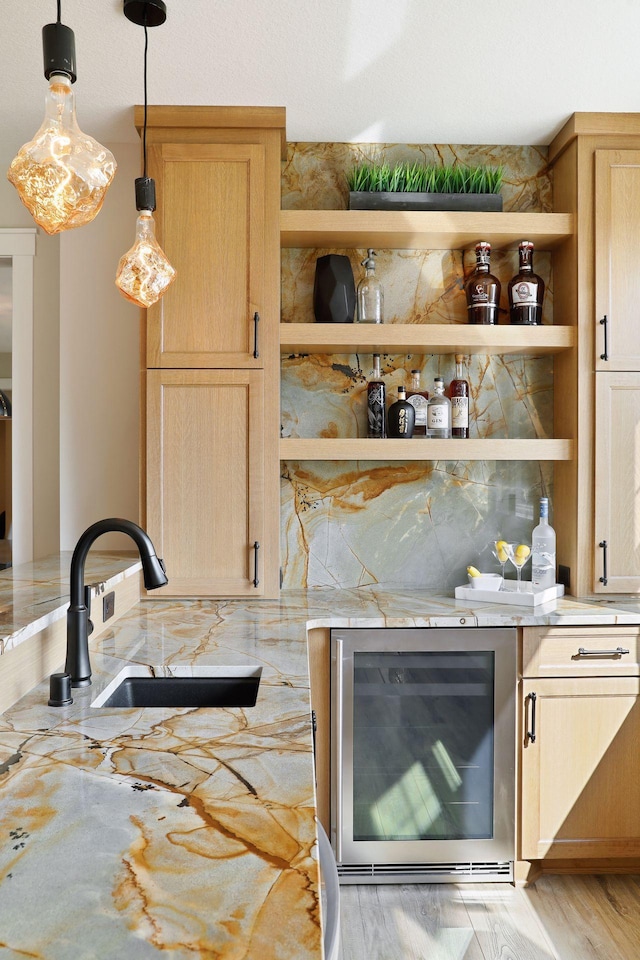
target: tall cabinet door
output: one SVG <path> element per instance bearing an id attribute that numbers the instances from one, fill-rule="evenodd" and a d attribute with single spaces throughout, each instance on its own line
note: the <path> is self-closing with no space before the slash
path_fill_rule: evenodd
<path id="1" fill-rule="evenodd" d="M 262 144 L 226 143 L 162 143 L 149 148 L 149 172 L 157 181 L 159 203 L 156 217 L 159 242 L 177 271 L 177 281 L 161 300 L 147 312 L 147 368 L 263 367 L 265 354 L 260 341 L 260 314 L 264 312 L 265 150 Z"/>
<path id="2" fill-rule="evenodd" d="M 147 376 L 147 528 L 159 554 L 165 561 L 169 583 L 154 594 L 181 597 L 215 596 L 258 597 L 264 594 L 261 575 L 264 519 L 263 371 L 237 370 L 149 370 Z"/>
<path id="3" fill-rule="evenodd" d="M 640 150 L 596 150 L 595 155 L 596 200 L 595 207 L 595 232 L 596 336 L 595 365 L 597 370 L 624 371 L 640 371 L 640 242 Z M 600 323 L 606 316 L 606 323 Z"/>
<path id="4" fill-rule="evenodd" d="M 594 591 L 606 593 L 640 593 L 640 373 L 598 373 L 596 375 L 595 472 L 595 554 Z"/>
<path id="5" fill-rule="evenodd" d="M 530 679 L 523 682 L 523 728 L 520 857 L 525 860 L 537 860 L 545 857 L 567 859 L 637 857 L 640 853 L 640 755 L 638 748 L 640 734 L 640 697 L 637 677 L 594 678 L 580 677 L 573 679 Z M 531 694 L 535 694 L 535 723 L 532 711 Z M 534 741 L 525 731 L 536 734 Z"/>

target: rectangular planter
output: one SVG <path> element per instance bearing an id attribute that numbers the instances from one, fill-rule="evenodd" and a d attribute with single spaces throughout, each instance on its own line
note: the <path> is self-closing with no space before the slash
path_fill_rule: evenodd
<path id="1" fill-rule="evenodd" d="M 406 192 L 395 192 L 359 191 L 349 193 L 349 210 L 398 210 L 465 211 L 475 212 L 482 211 L 502 211 L 503 199 L 501 194 L 446 193 Z"/>

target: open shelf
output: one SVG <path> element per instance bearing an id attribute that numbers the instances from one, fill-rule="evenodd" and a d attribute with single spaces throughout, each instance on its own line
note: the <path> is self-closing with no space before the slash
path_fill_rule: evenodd
<path id="1" fill-rule="evenodd" d="M 551 249 L 573 234 L 573 215 L 565 213 L 539 213 L 394 211 L 296 210 L 282 210 L 280 214 L 281 246 L 297 248 L 357 248 L 378 247 L 382 249 L 463 249 L 471 247 L 480 240 L 488 240 L 494 249 L 515 247 L 522 238 L 530 239 L 538 250 Z"/>
<path id="2" fill-rule="evenodd" d="M 444 354 L 520 354 L 539 355 L 556 353 L 574 347 L 576 340 L 575 327 L 555 325 L 530 326 L 454 324 L 386 324 L 281 323 L 280 328 L 281 352 L 301 354 L 327 353 Z"/>
<path id="3" fill-rule="evenodd" d="M 424 461 L 439 460 L 453 461 L 458 460 L 571 460 L 573 456 L 573 441 L 566 439 L 493 439 L 441 440 L 421 437 L 409 440 L 399 439 L 374 440 L 363 438 L 314 439 L 284 438 L 280 440 L 280 460 L 332 460 L 370 460 L 391 461 L 420 460 Z"/>

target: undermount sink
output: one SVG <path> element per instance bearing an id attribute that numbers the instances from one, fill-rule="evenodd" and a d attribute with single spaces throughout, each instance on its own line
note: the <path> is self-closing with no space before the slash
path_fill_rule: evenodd
<path id="1" fill-rule="evenodd" d="M 95 708 L 133 708 L 164 707 L 174 708 L 253 707 L 256 702 L 261 673 L 261 667 L 162 668 L 146 667 L 129 667 L 121 671 L 107 687 L 90 705 Z"/>

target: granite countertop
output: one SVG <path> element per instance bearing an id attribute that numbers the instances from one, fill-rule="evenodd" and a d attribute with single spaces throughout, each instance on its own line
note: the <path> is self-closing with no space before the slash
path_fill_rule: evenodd
<path id="1" fill-rule="evenodd" d="M 622 611 L 613 605 L 563 599 L 536 611 L 493 604 L 470 604 L 418 592 L 367 589 L 291 591 L 272 601 L 142 600 L 92 643 L 93 686 L 73 692 L 74 704 L 60 709 L 47 707 L 48 683 L 40 684 L 0 717 L 0 802 L 2 809 L 0 856 L 0 943 L 11 955 L 44 957 L 48 960 L 168 956 L 263 960 L 319 960 L 322 955 L 316 848 L 314 780 L 306 635 L 308 626 L 475 626 L 552 623 L 570 625 L 640 623 L 640 609 Z M 89 704 L 123 667 L 132 663 L 166 671 L 224 665 L 263 668 L 256 707 L 229 709 L 94 709 Z M 53 592 L 67 600 L 65 585 L 43 575 L 30 592 L 34 608 L 50 605 L 44 616 L 58 617 Z M 19 570 L 0 580 L 0 601 L 6 601 L 5 619 L 26 632 L 19 613 L 8 610 L 9 587 L 2 579 L 16 581 L 20 598 L 28 576 Z M 5 624 L 1 629 L 9 650 L 13 640 Z"/>

